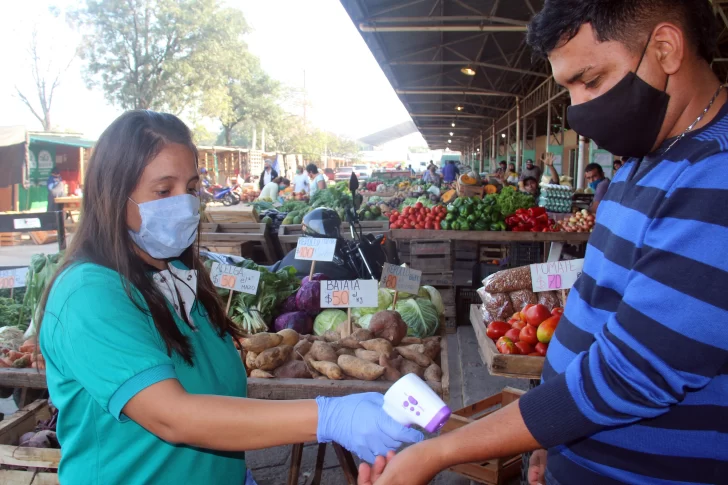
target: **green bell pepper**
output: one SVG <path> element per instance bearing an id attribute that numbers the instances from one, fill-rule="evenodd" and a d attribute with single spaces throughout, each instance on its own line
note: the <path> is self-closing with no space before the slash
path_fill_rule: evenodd
<path id="1" fill-rule="evenodd" d="M 469 222 L 465 221 L 459 224 L 459 230 L 464 231 L 469 231 L 471 230 Z"/>
<path id="2" fill-rule="evenodd" d="M 456 214 L 452 212 L 450 213 L 448 213 L 445 217 L 445 219 L 447 222 L 451 222 L 455 220 L 456 218 Z"/>
<path id="3" fill-rule="evenodd" d="M 476 222 L 479 218 L 474 214 L 472 214 L 467 217 L 467 221 L 472 224 Z"/>
<path id="4" fill-rule="evenodd" d="M 451 222 L 450 223 L 450 230 L 459 230 L 459 225 L 460 227 L 459 221 L 455 220 Z"/>
<path id="5" fill-rule="evenodd" d="M 463 199 L 458 197 L 458 198 L 455 199 L 452 204 L 455 208 L 458 208 L 462 206 L 463 204 Z M 449 205 L 448 208 L 449 210 Z"/>
<path id="6" fill-rule="evenodd" d="M 449 230 L 450 228 L 450 221 L 446 220 L 442 220 L 440 223 L 441 228 L 444 230 Z"/>
<path id="7" fill-rule="evenodd" d="M 477 221 L 474 225 L 474 230 L 479 231 L 484 231 L 488 230 L 488 226 L 485 222 L 481 221 Z"/>

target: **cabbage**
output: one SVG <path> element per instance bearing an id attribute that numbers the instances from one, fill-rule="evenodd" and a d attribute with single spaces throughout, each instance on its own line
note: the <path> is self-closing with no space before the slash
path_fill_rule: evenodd
<path id="1" fill-rule="evenodd" d="M 396 310 L 408 326 L 408 336 L 412 336 L 422 338 L 432 336 L 436 333 L 439 323 L 439 317 L 437 309 L 433 303 L 425 299 L 418 298 L 416 299 L 408 299 L 397 302 Z"/>
<path id="2" fill-rule="evenodd" d="M 425 285 L 420 288 L 420 294 L 424 289 L 427 294 L 430 300 L 436 308 L 440 316 L 444 315 L 444 306 L 442 298 L 438 290 L 430 285 Z"/>
<path id="3" fill-rule="evenodd" d="M 307 281 L 302 283 L 296 294 L 296 308 L 306 312 L 313 317 L 319 313 L 321 309 L 320 304 L 320 281 Z"/>
<path id="4" fill-rule="evenodd" d="M 352 319 L 354 323 L 358 323 L 361 318 L 366 315 L 375 313 L 379 311 L 388 309 L 391 305 L 393 300 L 393 297 L 387 289 L 379 288 L 378 293 L 378 307 L 363 307 L 351 309 Z"/>
<path id="5" fill-rule="evenodd" d="M 286 329 L 292 329 L 303 335 L 312 333 L 313 327 L 313 321 L 310 315 L 302 311 L 286 312 L 275 319 L 274 327 L 276 332 Z"/>
<path id="6" fill-rule="evenodd" d="M 430 299 L 430 295 L 427 289 L 424 288 L 424 286 L 421 286 L 418 291 L 418 297 Z"/>
<path id="7" fill-rule="evenodd" d="M 415 295 L 410 293 L 399 291 L 398 294 L 398 301 L 412 298 L 418 295 Z M 393 300 L 394 290 L 389 289 L 385 290 L 389 293 Z"/>
<path id="8" fill-rule="evenodd" d="M 322 335 L 327 331 L 332 330 L 336 330 L 341 323 L 347 321 L 347 313 L 341 310 L 335 309 L 324 309 L 315 319 L 313 329 L 315 335 Z"/>
<path id="9" fill-rule="evenodd" d="M 298 310 L 296 303 L 296 292 L 286 299 L 283 303 L 280 314 L 294 312 Z"/>
<path id="10" fill-rule="evenodd" d="M 375 314 L 371 313 L 361 317 L 357 322 L 359 326 L 365 329 L 369 329 L 370 322 L 374 315 Z"/>

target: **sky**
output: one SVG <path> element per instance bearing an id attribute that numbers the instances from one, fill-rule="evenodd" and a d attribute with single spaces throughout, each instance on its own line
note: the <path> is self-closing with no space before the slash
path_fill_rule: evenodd
<path id="1" fill-rule="evenodd" d="M 309 103 L 308 118 L 320 128 L 354 138 L 362 137 L 410 119 L 406 111 L 359 33 L 338 0 L 227 0 L 228 5 L 243 11 L 253 31 L 246 38 L 251 51 L 259 57 L 264 68 L 272 77 L 294 88 L 302 88 L 305 76 Z M 76 4 L 75 0 L 2 0 L 0 4 L 0 45 L 13 47 L 0 49 L 0 62 L 5 73 L 0 79 L 0 126 L 23 125 L 32 130 L 40 130 L 41 126 L 17 96 L 15 86 L 30 94 L 34 93 L 27 52 L 32 30 L 37 25 L 47 45 L 53 45 L 53 57 L 66 65 L 80 37 L 62 21 L 38 12 L 47 12 L 49 5 L 64 9 Z M 76 58 L 65 73 L 54 98 L 51 113 L 54 124 L 62 129 L 80 132 L 95 139 L 122 110 L 108 104 L 101 90 L 88 90 L 82 78 L 82 61 Z M 424 140 L 417 134 L 400 140 L 400 145 L 424 145 Z"/>

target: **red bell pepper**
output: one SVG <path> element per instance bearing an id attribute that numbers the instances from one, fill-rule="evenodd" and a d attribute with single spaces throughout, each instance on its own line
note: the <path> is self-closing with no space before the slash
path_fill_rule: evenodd
<path id="1" fill-rule="evenodd" d="M 527 210 L 528 215 L 534 217 L 539 216 L 543 214 L 545 215 L 546 213 L 546 209 L 542 207 L 532 207 Z"/>

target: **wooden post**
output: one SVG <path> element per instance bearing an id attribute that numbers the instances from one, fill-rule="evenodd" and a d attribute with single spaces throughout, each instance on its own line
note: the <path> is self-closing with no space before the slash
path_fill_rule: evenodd
<path id="1" fill-rule="evenodd" d="M 229 293 L 229 295 L 226 307 L 226 316 L 229 312 L 230 307 L 234 291 L 231 289 Z"/>
<path id="2" fill-rule="evenodd" d="M 352 334 L 351 312 L 351 307 L 347 308 L 347 333 L 346 337 Z"/>
<path id="3" fill-rule="evenodd" d="M 314 273 L 315 265 L 316 261 L 312 261 L 310 270 L 309 279 L 312 279 Z"/>
<path id="4" fill-rule="evenodd" d="M 396 305 L 398 297 L 398 291 L 396 290 L 394 291 L 392 307 L 394 311 L 394 309 Z"/>
<path id="5" fill-rule="evenodd" d="M 83 147 L 79 147 L 79 178 L 80 186 L 84 184 L 85 167 L 84 154 L 84 149 Z"/>

